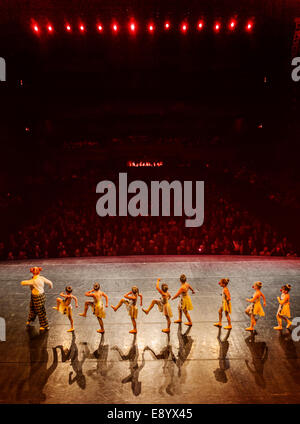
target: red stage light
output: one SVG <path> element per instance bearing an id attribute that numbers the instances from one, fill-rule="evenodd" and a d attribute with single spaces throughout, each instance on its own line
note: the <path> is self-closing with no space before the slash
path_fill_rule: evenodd
<path id="1" fill-rule="evenodd" d="M 149 24 L 148 28 L 150 32 L 153 32 L 154 30 L 154 25 L 153 24 Z"/>
<path id="2" fill-rule="evenodd" d="M 181 27 L 182 32 L 186 32 L 188 27 L 186 23 L 183 23 Z"/>
<path id="3" fill-rule="evenodd" d="M 80 31 L 83 32 L 85 31 L 85 28 L 83 24 L 82 23 L 79 27 Z"/>
<path id="4" fill-rule="evenodd" d="M 39 28 L 38 25 L 35 24 L 33 27 L 33 29 L 37 34 L 39 32 Z"/>
<path id="5" fill-rule="evenodd" d="M 217 22 L 216 24 L 215 22 L 214 30 L 217 32 L 220 30 L 221 26 L 219 22 Z"/>
<path id="6" fill-rule="evenodd" d="M 166 30 L 169 30 L 170 28 L 170 23 L 167 21 L 164 26 Z"/>
<path id="7" fill-rule="evenodd" d="M 100 24 L 98 24 L 97 28 L 99 32 L 102 32 L 103 30 L 103 26 Z"/>
<path id="8" fill-rule="evenodd" d="M 53 29 L 52 25 L 48 25 L 48 26 L 47 28 L 50 33 L 51 31 L 52 33 Z"/>
<path id="9" fill-rule="evenodd" d="M 204 25 L 203 21 L 199 21 L 197 26 L 198 30 L 202 30 Z"/>
<path id="10" fill-rule="evenodd" d="M 232 30 L 234 30 L 236 26 L 236 21 L 235 20 L 231 20 L 229 25 L 229 29 Z"/>
<path id="11" fill-rule="evenodd" d="M 116 32 L 118 31 L 118 25 L 117 24 L 113 24 L 113 31 Z"/>
<path id="12" fill-rule="evenodd" d="M 66 29 L 67 31 L 71 31 L 71 26 L 68 24 L 66 24 Z"/>
<path id="13" fill-rule="evenodd" d="M 130 25 L 130 30 L 131 32 L 135 32 L 136 28 L 136 24 L 133 22 L 131 22 Z"/>
<path id="14" fill-rule="evenodd" d="M 249 31 L 251 31 L 253 27 L 253 23 L 249 21 L 246 26 L 246 30 Z"/>

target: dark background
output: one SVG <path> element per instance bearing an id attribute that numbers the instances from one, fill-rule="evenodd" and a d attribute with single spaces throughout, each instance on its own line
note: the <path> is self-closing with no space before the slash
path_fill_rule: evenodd
<path id="1" fill-rule="evenodd" d="M 150 2 L 126 1 L 110 2 L 2 1 L 0 20 L 0 55 L 7 60 L 7 83 L 0 83 L 1 108 L 0 123 L 1 145 L 1 194 L 9 204 L 2 212 L 3 233 L 8 234 L 40 214 L 54 201 L 58 191 L 64 192 L 62 180 L 75 170 L 82 174 L 91 169 L 96 170 L 91 186 L 92 193 L 96 183 L 108 175 L 126 170 L 134 177 L 153 178 L 153 169 L 143 171 L 126 169 L 127 160 L 164 160 L 164 169 L 155 175 L 184 179 L 188 175 L 216 183 L 221 180 L 231 187 L 233 196 L 264 219 L 271 222 L 298 243 L 299 233 L 299 205 L 295 196 L 298 185 L 299 95 L 300 85 L 291 80 L 292 43 L 295 29 L 294 18 L 300 15 L 298 2 L 276 1 L 228 1 Z M 235 175 L 224 176 L 225 167 L 235 171 L 243 166 L 256 175 L 256 184 L 236 180 Z M 270 202 L 270 196 L 276 191 L 281 199 L 293 185 L 293 202 Z M 137 24 L 137 34 L 128 34 L 128 23 L 133 16 Z M 225 28 L 232 17 L 239 23 L 235 32 Z M 120 26 L 120 32 L 114 35 L 109 27 L 114 18 Z M 190 27 L 185 35 L 177 28 L 185 19 Z M 195 28 L 198 19 L 204 19 L 205 26 L 201 34 Z M 151 20 L 157 29 L 151 35 L 144 29 Z M 223 28 L 217 35 L 211 27 L 219 19 Z M 244 28 L 248 19 L 254 23 L 253 31 L 247 33 Z M 168 33 L 162 28 L 166 19 L 173 25 Z M 96 24 L 99 20 L 105 29 L 102 34 L 97 33 Z M 38 35 L 31 29 L 35 20 L 41 29 Z M 9 200 L 20 195 L 23 203 L 17 205 Z M 46 27 L 50 21 L 54 28 L 53 34 L 47 34 Z M 72 25 L 72 33 L 66 33 L 64 26 L 67 21 Z M 83 35 L 77 28 L 81 21 L 87 28 Z M 164 139 L 177 138 L 181 141 L 172 145 Z M 61 177 L 53 182 L 49 175 Z M 262 182 L 267 174 L 267 189 Z M 30 206 L 35 202 L 34 211 Z"/>

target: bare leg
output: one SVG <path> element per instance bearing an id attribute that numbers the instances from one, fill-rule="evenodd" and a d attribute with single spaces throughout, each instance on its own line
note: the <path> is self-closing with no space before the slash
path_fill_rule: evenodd
<path id="1" fill-rule="evenodd" d="M 136 320 L 133 318 L 131 318 L 133 326 L 133 329 L 128 332 L 130 333 L 137 333 L 137 331 Z"/>
<path id="2" fill-rule="evenodd" d="M 52 307 L 54 308 L 52 309 L 59 310 L 59 307 L 62 301 L 62 299 L 58 298 L 56 299 L 57 305 L 56 307 Z"/>
<path id="3" fill-rule="evenodd" d="M 286 317 L 279 315 L 279 317 L 283 319 L 287 324 L 287 328 L 289 328 L 292 324 L 292 322 Z"/>
<path id="4" fill-rule="evenodd" d="M 92 305 L 92 302 L 86 301 L 85 304 L 84 311 L 83 313 L 79 313 L 79 317 L 80 316 L 86 317 L 87 311 L 89 306 Z"/>
<path id="5" fill-rule="evenodd" d="M 231 329 L 232 327 L 231 322 L 231 318 L 229 312 L 226 311 L 225 314 L 226 317 L 228 322 L 228 325 L 223 328 L 225 329 Z"/>
<path id="6" fill-rule="evenodd" d="M 276 318 L 277 318 L 278 326 L 274 327 L 275 330 L 282 330 L 282 319 L 279 313 L 278 315 L 277 313 Z"/>
<path id="7" fill-rule="evenodd" d="M 222 314 L 223 310 L 221 307 L 218 312 L 219 314 L 219 320 L 218 322 L 214 324 L 214 326 L 221 327 L 222 327 Z"/>
<path id="8" fill-rule="evenodd" d="M 250 315 L 251 319 L 250 327 L 246 328 L 247 331 L 253 331 L 256 324 L 256 321 L 253 314 Z"/>
<path id="9" fill-rule="evenodd" d="M 187 309 L 184 309 L 183 311 L 188 321 L 188 322 L 185 323 L 185 325 L 192 326 L 192 322 L 191 318 Z"/>
<path id="10" fill-rule="evenodd" d="M 71 327 L 68 331 L 67 329 L 67 332 L 73 332 L 74 330 L 74 324 L 72 315 L 72 311 L 70 310 L 69 309 L 69 314 L 68 316 L 70 321 Z"/>
<path id="11" fill-rule="evenodd" d="M 152 301 L 149 307 L 147 308 L 149 309 L 146 309 L 142 308 L 143 312 L 145 312 L 147 314 L 149 313 L 156 303 L 157 306 L 159 303 L 159 301 L 157 300 L 152 300 Z"/>
<path id="12" fill-rule="evenodd" d="M 123 303 L 126 303 L 126 300 L 125 299 L 121 299 L 118 304 L 119 305 L 115 306 L 111 305 L 112 309 L 115 311 L 116 311 L 121 307 Z"/>
<path id="13" fill-rule="evenodd" d="M 179 308 L 179 316 L 178 320 L 174 321 L 174 323 L 181 323 L 182 321 L 182 310 L 183 309 Z"/>
<path id="14" fill-rule="evenodd" d="M 100 329 L 96 331 L 99 333 L 104 333 L 104 327 L 102 318 L 99 318 L 98 316 L 99 326 L 100 324 Z"/>
<path id="15" fill-rule="evenodd" d="M 169 333 L 170 331 L 171 321 L 169 316 L 166 316 L 167 324 L 167 328 L 162 330 L 162 332 Z"/>

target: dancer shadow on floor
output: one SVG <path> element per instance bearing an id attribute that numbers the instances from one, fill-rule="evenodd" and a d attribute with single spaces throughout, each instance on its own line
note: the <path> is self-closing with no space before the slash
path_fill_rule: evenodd
<path id="1" fill-rule="evenodd" d="M 178 377 L 182 377 L 182 368 L 188 357 L 191 351 L 194 340 L 192 338 L 189 334 L 191 330 L 191 327 L 187 327 L 189 328 L 184 332 L 186 333 L 182 333 L 182 325 L 178 323 L 178 329 L 177 334 L 179 342 L 179 347 L 178 354 L 176 362 L 176 364 L 178 368 Z"/>
<path id="2" fill-rule="evenodd" d="M 124 384 L 131 382 L 132 391 L 135 396 L 139 396 L 141 394 L 141 390 L 142 384 L 139 380 L 139 374 L 145 365 L 144 350 L 142 356 L 142 362 L 140 366 L 138 363 L 139 353 L 138 346 L 136 342 L 136 334 L 134 334 L 132 345 L 127 355 L 124 354 L 119 347 L 115 346 L 111 349 L 118 352 L 120 356 L 121 360 L 130 362 L 130 367 L 129 365 L 130 372 L 129 376 L 123 379 L 122 382 Z"/>
<path id="3" fill-rule="evenodd" d="M 169 396 L 173 396 L 175 392 L 176 386 L 174 380 L 176 364 L 176 358 L 173 352 L 172 347 L 170 344 L 170 336 L 171 335 L 167 334 L 167 345 L 163 348 L 159 354 L 156 354 L 153 349 L 148 346 L 144 347 L 144 352 L 148 350 L 153 356 L 157 360 L 163 360 L 163 371 L 165 382 L 159 387 L 159 392 L 162 396 L 164 393 L 164 389 Z"/>
<path id="4" fill-rule="evenodd" d="M 108 373 L 108 366 L 107 362 L 109 349 L 109 345 L 108 344 L 104 345 L 104 334 L 101 334 L 100 342 L 98 348 L 92 354 L 90 351 L 87 345 L 86 348 L 86 354 L 87 358 L 92 359 L 97 359 L 97 365 L 95 369 L 89 370 L 87 371 L 87 375 L 95 379 L 97 379 L 99 375 L 104 378 L 106 378 Z"/>
<path id="5" fill-rule="evenodd" d="M 245 360 L 246 365 L 251 374 L 255 377 L 255 382 L 259 387 L 264 388 L 266 387 L 266 384 L 263 373 L 264 373 L 264 367 L 266 362 L 268 358 L 268 347 L 265 342 L 255 342 L 256 332 L 251 332 L 253 333 L 244 340 L 251 353 L 252 359 L 253 368 L 249 365 L 249 361 Z"/>
<path id="6" fill-rule="evenodd" d="M 69 386 L 76 382 L 83 391 L 86 387 L 86 379 L 84 374 L 82 370 L 83 364 L 87 356 L 86 349 L 83 352 L 82 360 L 80 362 L 79 357 L 78 348 L 76 344 L 76 339 L 75 332 L 72 332 L 72 341 L 69 349 L 64 349 L 62 345 L 59 345 L 52 349 L 61 349 L 62 362 L 66 362 L 69 360 L 71 361 L 71 365 L 76 375 L 73 378 L 73 370 L 69 374 Z M 85 343 L 82 344 L 86 345 Z"/>
<path id="7" fill-rule="evenodd" d="M 49 357 L 47 348 L 49 331 L 46 331 L 42 333 L 36 331 L 35 327 L 29 327 L 27 332 L 28 338 L 28 344 L 30 360 L 30 367 L 29 376 L 21 381 L 17 389 L 17 400 L 25 401 L 25 397 L 28 403 L 40 403 L 46 401 L 46 395 L 42 392 L 49 378 L 57 367 L 58 363 L 57 353 L 53 349 L 53 362 L 48 369 L 47 366 Z M 24 391 L 24 386 L 28 383 L 28 392 Z"/>
<path id="8" fill-rule="evenodd" d="M 291 333 L 289 331 L 286 335 L 285 333 L 284 335 L 282 331 L 280 331 L 279 338 L 279 342 L 281 347 L 285 354 L 285 358 L 286 360 L 285 362 L 287 370 L 296 384 L 300 385 L 300 368 L 298 362 L 298 356 L 296 346 L 291 337 Z"/>
<path id="9" fill-rule="evenodd" d="M 230 367 L 229 360 L 227 359 L 227 355 L 229 348 L 229 343 L 228 339 L 230 335 L 231 331 L 231 329 L 227 330 L 227 332 L 222 341 L 221 336 L 221 326 L 220 328 L 219 326 L 217 339 L 219 344 L 219 368 L 218 368 L 214 371 L 215 379 L 219 382 L 223 383 L 227 383 L 228 379 L 226 373 L 226 369 L 227 371 Z"/>

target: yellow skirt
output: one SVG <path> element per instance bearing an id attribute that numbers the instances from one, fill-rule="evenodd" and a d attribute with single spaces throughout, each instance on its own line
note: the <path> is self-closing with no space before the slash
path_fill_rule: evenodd
<path id="1" fill-rule="evenodd" d="M 101 301 L 93 305 L 93 312 L 97 318 L 105 318 L 106 316 L 106 312 L 102 302 Z"/>
<path id="2" fill-rule="evenodd" d="M 61 302 L 60 303 L 59 308 L 58 310 L 61 314 L 66 315 L 69 317 L 72 309 L 72 307 L 70 304 L 69 306 L 65 305 L 63 301 Z"/>
<path id="3" fill-rule="evenodd" d="M 281 315 L 285 317 L 289 318 L 291 317 L 290 310 L 290 305 L 288 303 L 284 303 L 286 304 L 280 305 L 278 312 Z"/>
<path id="4" fill-rule="evenodd" d="M 193 307 L 191 299 L 189 295 L 187 294 L 181 298 L 181 303 L 180 301 L 179 308 L 182 310 L 193 310 Z"/>
<path id="5" fill-rule="evenodd" d="M 133 305 L 128 302 L 126 302 L 126 307 L 128 311 L 128 313 L 131 318 L 136 319 L 138 315 L 138 309 L 136 305 Z"/>
<path id="6" fill-rule="evenodd" d="M 264 316 L 265 316 L 265 315 L 264 311 L 260 302 L 258 302 L 254 304 L 253 313 L 253 315 Z"/>
<path id="7" fill-rule="evenodd" d="M 228 312 L 230 314 L 232 313 L 231 302 L 232 301 L 227 301 L 224 299 L 223 298 L 222 304 L 222 308 L 224 312 Z"/>

